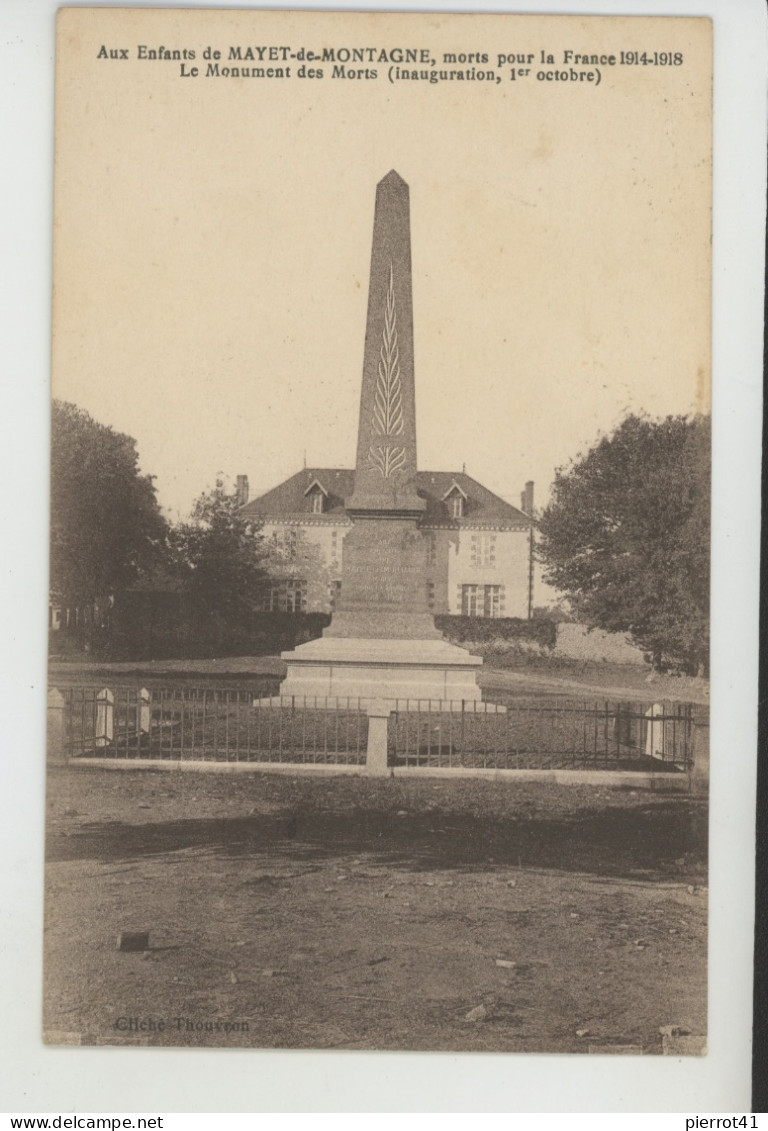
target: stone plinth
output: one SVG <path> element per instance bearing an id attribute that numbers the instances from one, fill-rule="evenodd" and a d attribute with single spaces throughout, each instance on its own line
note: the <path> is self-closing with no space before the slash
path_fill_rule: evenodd
<path id="1" fill-rule="evenodd" d="M 355 525 L 345 538 L 342 590 L 339 605 L 330 625 L 324 632 L 324 638 L 442 640 L 427 607 L 426 584 L 426 546 L 424 537 L 412 518 L 356 517 Z"/>
<path id="2" fill-rule="evenodd" d="M 479 702 L 482 695 L 475 676 L 482 664 L 482 659 L 444 640 L 330 638 L 326 636 L 281 654 L 289 669 L 280 689 L 280 697 L 313 697 L 338 699 L 387 700 L 437 700 L 459 704 L 463 701 Z"/>

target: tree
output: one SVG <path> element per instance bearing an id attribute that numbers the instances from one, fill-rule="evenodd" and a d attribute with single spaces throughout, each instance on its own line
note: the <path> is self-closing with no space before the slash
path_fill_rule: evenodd
<path id="1" fill-rule="evenodd" d="M 269 576 L 265 566 L 265 548 L 259 524 L 241 514 L 236 493 L 228 493 L 220 477 L 212 490 L 203 493 L 194 504 L 191 521 L 177 526 L 171 536 L 176 572 L 183 589 L 189 596 L 194 618 L 201 634 L 220 642 L 244 627 L 253 609 L 261 604 Z"/>
<path id="2" fill-rule="evenodd" d="M 566 595 L 576 616 L 592 627 L 628 633 L 636 644 L 650 652 L 657 668 L 668 662 L 693 675 L 709 662 L 710 418 L 671 416 L 657 422 L 631 414 L 611 436 L 602 438 L 587 454 L 556 473 L 552 497 L 539 522 L 539 554 L 545 565 L 545 579 Z"/>
<path id="3" fill-rule="evenodd" d="M 163 557 L 167 528 L 157 503 L 152 476 L 140 474 L 135 440 L 93 420 L 88 413 L 69 403 L 54 400 L 52 411 L 51 454 L 51 561 L 50 588 L 61 600 L 73 605 L 87 605 L 129 586 Z"/>

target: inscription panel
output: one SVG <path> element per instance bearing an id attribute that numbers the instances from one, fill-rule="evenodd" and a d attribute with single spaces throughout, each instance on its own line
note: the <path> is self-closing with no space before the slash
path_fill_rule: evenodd
<path id="1" fill-rule="evenodd" d="M 427 608 L 425 587 L 426 565 L 426 543 L 424 537 L 412 522 L 365 520 L 357 523 L 345 538 L 342 588 L 339 611 L 425 612 Z"/>

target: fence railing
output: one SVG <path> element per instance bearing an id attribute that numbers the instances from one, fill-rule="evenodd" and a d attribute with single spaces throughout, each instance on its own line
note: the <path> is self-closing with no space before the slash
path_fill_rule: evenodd
<path id="1" fill-rule="evenodd" d="M 187 687 L 155 689 L 71 687 L 64 690 L 65 710 L 64 744 L 68 757 L 82 757 L 229 762 L 355 764 L 365 763 L 368 719 L 358 700 L 276 700 L 255 698 L 253 691 Z"/>
<path id="2" fill-rule="evenodd" d="M 73 686 L 56 691 L 57 739 L 63 755 L 72 759 L 92 758 L 137 761 L 245 763 L 364 767 L 370 772 L 389 773 L 401 770 L 607 770 L 661 774 L 690 773 L 705 751 L 706 709 L 678 703 L 593 702 L 551 698 L 510 698 L 502 707 L 468 701 L 459 704 L 428 700 L 363 701 L 355 699 L 263 698 L 251 687 L 196 687 L 182 684 L 155 688 Z"/>
<path id="3" fill-rule="evenodd" d="M 694 760 L 694 727 L 697 714 L 692 704 L 591 703 L 565 699 L 526 700 L 508 699 L 505 713 L 485 713 L 482 704 L 464 703 L 461 710 L 442 710 L 433 701 L 397 700 L 390 726 L 390 759 L 395 766 L 435 766 L 498 769 L 592 769 L 649 770 L 655 772 L 690 771 Z"/>

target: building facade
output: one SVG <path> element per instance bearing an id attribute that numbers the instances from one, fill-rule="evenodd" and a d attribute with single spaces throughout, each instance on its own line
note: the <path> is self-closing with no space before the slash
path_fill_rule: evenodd
<path id="1" fill-rule="evenodd" d="M 463 472 L 419 472 L 416 476 L 417 494 L 426 501 L 426 511 L 419 524 L 426 541 L 425 589 L 430 612 L 486 618 L 506 617 L 529 618 L 532 607 L 532 571 L 533 483 L 527 483 L 519 508 L 512 506 Z M 350 469 L 306 468 L 274 488 L 249 502 L 246 476 L 238 476 L 238 489 L 243 515 L 262 522 L 275 580 L 264 606 L 270 610 L 294 612 L 332 612 L 341 591 L 344 539 L 353 524 L 345 509 L 345 500 L 353 496 L 355 473 Z"/>

